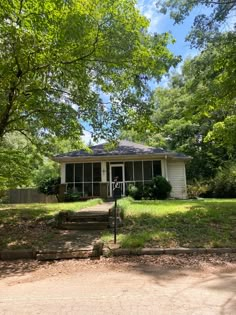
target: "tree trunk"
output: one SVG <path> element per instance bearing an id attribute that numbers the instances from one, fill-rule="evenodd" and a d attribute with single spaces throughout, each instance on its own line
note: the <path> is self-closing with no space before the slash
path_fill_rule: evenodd
<path id="1" fill-rule="evenodd" d="M 6 129 L 8 125 L 10 114 L 13 107 L 14 101 L 15 88 L 11 88 L 9 94 L 8 99 L 8 103 L 5 109 L 0 117 L 0 139 L 2 139 L 5 133 Z"/>

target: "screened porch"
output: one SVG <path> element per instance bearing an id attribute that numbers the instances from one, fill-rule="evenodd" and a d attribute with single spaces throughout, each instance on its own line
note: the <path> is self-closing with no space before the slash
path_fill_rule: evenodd
<path id="1" fill-rule="evenodd" d="M 122 161 L 113 162 L 105 161 L 107 162 L 69 163 L 65 164 L 65 176 L 66 191 L 78 192 L 83 197 L 101 197 L 101 189 L 105 189 L 107 197 L 112 196 L 112 192 L 114 183 L 114 178 L 116 177 L 123 196 L 126 195 L 127 189 L 130 184 L 144 185 L 151 182 L 152 178 L 159 175 L 162 175 L 162 171 L 161 160 L 150 160 L 144 161 Z"/>

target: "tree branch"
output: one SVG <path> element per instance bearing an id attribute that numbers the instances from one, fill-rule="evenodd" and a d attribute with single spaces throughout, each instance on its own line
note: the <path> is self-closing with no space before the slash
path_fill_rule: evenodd
<path id="1" fill-rule="evenodd" d="M 96 50 L 96 44 L 98 43 L 99 37 L 99 27 L 98 27 L 96 36 L 95 40 L 92 45 L 93 47 L 91 51 L 83 56 L 79 57 L 69 61 L 61 61 L 62 64 L 68 64 L 66 65 L 70 64 L 77 63 L 77 62 L 87 58 L 88 57 L 90 57 Z"/>

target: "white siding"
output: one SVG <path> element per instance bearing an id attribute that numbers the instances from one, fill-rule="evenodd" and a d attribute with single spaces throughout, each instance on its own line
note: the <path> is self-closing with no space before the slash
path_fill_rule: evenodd
<path id="1" fill-rule="evenodd" d="M 186 199 L 187 197 L 186 186 L 186 179 L 185 166 L 184 162 L 178 162 L 167 162 L 168 174 L 168 179 L 172 187 L 171 197 L 183 199 Z"/>

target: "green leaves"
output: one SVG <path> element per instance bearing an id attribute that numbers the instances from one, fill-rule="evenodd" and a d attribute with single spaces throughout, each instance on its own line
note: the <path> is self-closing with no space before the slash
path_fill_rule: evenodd
<path id="1" fill-rule="evenodd" d="M 116 130 L 123 124 L 128 114 L 128 107 L 137 109 L 137 105 L 131 102 L 127 103 L 127 94 L 139 100 L 148 90 L 147 82 L 139 78 L 158 79 L 173 65 L 179 60 L 173 56 L 166 47 L 171 40 L 168 34 L 152 35 L 147 33 L 148 20 L 139 13 L 135 6 L 135 1 L 124 0 L 120 1 L 107 0 L 103 1 L 93 0 L 72 1 L 52 0 L 36 0 L 12 1 L 2 0 L 0 10 L 0 74 L 2 79 L 0 85 L 1 104 L 0 111 L 0 139 L 4 134 L 17 130 L 27 132 L 29 136 L 40 136 L 49 134 L 64 138 L 72 137 L 79 139 L 81 132 L 79 118 L 91 124 L 95 131 L 106 137 L 116 128 Z M 104 107 L 99 105 L 100 93 L 109 93 L 109 103 Z M 115 126 L 109 122 L 118 121 Z M 140 103 L 144 111 L 146 107 Z"/>

